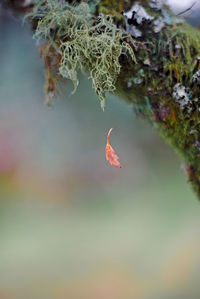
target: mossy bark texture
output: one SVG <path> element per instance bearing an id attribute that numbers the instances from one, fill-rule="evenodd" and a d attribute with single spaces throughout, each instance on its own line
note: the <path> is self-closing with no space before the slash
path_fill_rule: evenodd
<path id="1" fill-rule="evenodd" d="M 77 69 L 88 69 L 95 90 L 100 99 L 103 109 L 105 105 L 106 92 L 111 92 L 133 105 L 135 112 L 154 126 L 160 134 L 181 156 L 185 160 L 188 178 L 200 200 L 200 32 L 181 19 L 173 15 L 169 9 L 158 0 L 142 0 L 138 1 L 130 0 L 103 0 L 73 1 L 64 2 L 57 0 L 50 0 L 46 1 L 27 1 L 27 6 L 23 6 L 23 10 L 28 14 L 27 18 L 35 31 L 35 37 L 44 41 L 40 51 L 45 63 L 46 71 L 46 78 L 45 91 L 48 104 L 57 89 L 57 84 L 61 77 L 72 80 L 76 89 L 78 82 Z M 20 1 L 8 0 L 10 6 Z"/>

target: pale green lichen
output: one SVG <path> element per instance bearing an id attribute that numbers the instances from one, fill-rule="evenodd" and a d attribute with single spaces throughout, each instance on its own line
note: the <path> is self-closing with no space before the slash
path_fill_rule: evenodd
<path id="1" fill-rule="evenodd" d="M 117 28 L 111 17 L 100 14 L 98 18 L 94 19 L 90 13 L 90 8 L 88 4 L 83 2 L 76 6 L 65 3 L 63 4 L 55 0 L 48 0 L 45 5 L 38 8 L 36 12 L 32 13 L 31 17 L 39 19 L 37 25 L 36 31 L 34 36 L 38 39 L 42 38 L 51 42 L 57 49 L 61 56 L 61 60 L 59 64 L 59 74 L 65 78 L 72 80 L 75 92 L 78 85 L 78 79 L 77 70 L 88 70 L 95 90 L 101 102 L 102 110 L 105 106 L 105 98 L 107 92 L 114 92 L 116 88 L 115 84 L 121 68 L 119 58 L 122 54 L 131 56 L 132 60 L 136 61 L 132 47 L 126 41 L 130 37 L 123 31 Z"/>

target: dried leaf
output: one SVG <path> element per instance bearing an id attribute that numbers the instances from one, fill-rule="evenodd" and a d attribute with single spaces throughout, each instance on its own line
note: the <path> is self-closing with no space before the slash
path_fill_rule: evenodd
<path id="1" fill-rule="evenodd" d="M 110 164 L 116 166 L 114 167 L 118 167 L 122 168 L 122 167 L 119 161 L 119 158 L 112 147 L 109 142 L 109 138 L 112 130 L 114 129 L 112 128 L 111 128 L 108 133 L 107 138 L 107 142 L 105 150 L 106 159 Z"/>

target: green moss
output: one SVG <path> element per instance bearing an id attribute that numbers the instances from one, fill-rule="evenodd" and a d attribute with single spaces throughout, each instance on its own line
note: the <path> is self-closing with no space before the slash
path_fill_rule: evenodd
<path id="1" fill-rule="evenodd" d="M 115 22 L 119 22 L 124 23 L 124 19 L 122 13 L 122 12 L 125 8 L 128 1 L 121 0 L 115 1 L 117 0 L 101 0 L 98 5 L 98 9 L 99 13 L 102 13 L 108 15 L 112 15 L 112 16 L 115 20 Z"/>
<path id="2" fill-rule="evenodd" d="M 173 82 L 173 77 L 176 77 L 177 81 L 182 83 L 187 82 L 191 83 L 192 75 L 194 74 L 194 70 L 196 63 L 195 58 L 200 56 L 200 32 L 196 30 L 190 25 L 185 22 L 184 21 L 181 25 L 177 25 L 173 27 L 173 31 L 170 32 L 170 39 L 168 39 L 168 43 L 170 58 L 164 62 L 164 71 L 169 72 L 169 76 L 170 82 Z M 176 46 L 180 47 L 176 55 L 174 48 Z"/>

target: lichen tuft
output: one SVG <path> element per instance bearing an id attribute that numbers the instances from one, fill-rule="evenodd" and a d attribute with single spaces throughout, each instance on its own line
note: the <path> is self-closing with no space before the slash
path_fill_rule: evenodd
<path id="1" fill-rule="evenodd" d="M 127 43 L 127 39 L 131 39 L 124 31 L 117 28 L 113 21 L 111 16 L 107 15 L 101 14 L 95 20 L 90 13 L 90 8 L 88 4 L 84 2 L 78 5 L 71 5 L 66 3 L 62 4 L 55 0 L 47 0 L 45 5 L 38 6 L 36 11 L 29 16 L 34 19 L 38 19 L 37 26 L 34 37 L 37 39 L 44 39 L 49 41 L 57 50 L 61 58 L 58 67 L 59 74 L 63 77 L 72 80 L 74 87 L 74 93 L 78 85 L 78 70 L 88 70 L 93 83 L 93 87 L 101 102 L 102 110 L 105 106 L 105 100 L 107 91 L 113 93 L 116 89 L 115 84 L 121 68 L 119 61 L 119 57 L 123 54 L 128 55 L 135 61 L 135 56 L 132 47 Z"/>

